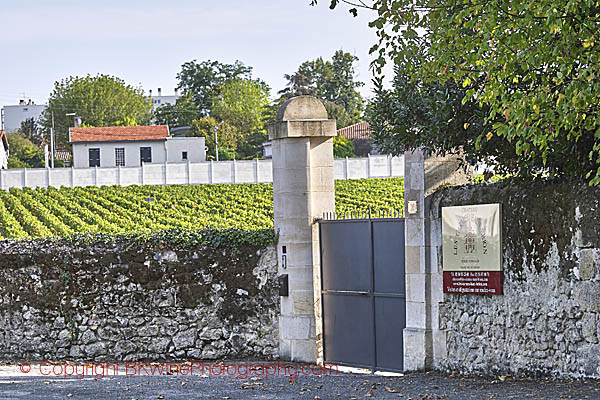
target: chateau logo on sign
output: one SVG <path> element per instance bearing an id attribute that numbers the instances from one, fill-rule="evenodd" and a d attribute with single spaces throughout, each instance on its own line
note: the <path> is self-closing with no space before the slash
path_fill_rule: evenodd
<path id="1" fill-rule="evenodd" d="M 497 294 L 502 294 L 502 271 L 501 208 L 500 204 L 477 205 L 442 207 L 443 269 L 444 293 Z"/>

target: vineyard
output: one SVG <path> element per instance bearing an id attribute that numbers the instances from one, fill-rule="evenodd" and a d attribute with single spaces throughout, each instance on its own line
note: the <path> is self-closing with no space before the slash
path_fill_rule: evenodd
<path id="1" fill-rule="evenodd" d="M 20 238 L 58 236 L 62 237 L 80 233 L 145 233 L 175 228 L 191 230 L 232 228 L 248 230 L 269 229 L 273 227 L 272 184 L 232 184 L 191 186 L 111 186 L 76 188 L 12 189 L 8 192 L 0 190 L 0 235 L 4 238 Z M 403 178 L 336 181 L 336 211 L 344 213 L 353 211 L 403 209 Z"/>

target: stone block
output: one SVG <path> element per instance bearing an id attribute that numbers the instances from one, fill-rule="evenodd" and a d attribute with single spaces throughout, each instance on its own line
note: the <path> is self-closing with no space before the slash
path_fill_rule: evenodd
<path id="1" fill-rule="evenodd" d="M 289 121 L 287 127 L 287 135 L 290 137 L 322 137 L 331 138 L 337 135 L 336 128 L 336 120 L 322 120 L 320 121 Z"/>
<path id="2" fill-rule="evenodd" d="M 439 253 L 441 253 L 441 247 L 433 246 L 424 246 L 425 262 L 425 269 L 426 273 L 441 273 L 442 271 L 441 258 Z"/>
<path id="3" fill-rule="evenodd" d="M 582 249 L 580 253 L 579 264 L 578 263 L 579 271 L 579 275 L 580 279 L 585 280 L 589 280 L 594 279 L 598 272 L 599 267 L 600 263 L 600 253 L 599 249 Z"/>
<path id="4" fill-rule="evenodd" d="M 288 281 L 290 293 L 300 291 L 310 291 L 312 294 L 313 288 L 313 274 L 312 265 L 308 265 L 304 267 L 290 267 L 285 270 L 282 269 L 281 272 L 288 274 Z"/>
<path id="5" fill-rule="evenodd" d="M 311 173 L 309 185 L 306 186 L 311 188 L 309 190 L 320 191 L 325 191 L 333 193 L 334 191 L 334 171 L 332 165 L 327 167 L 316 167 L 312 168 Z"/>
<path id="6" fill-rule="evenodd" d="M 406 328 L 413 328 L 424 329 L 426 325 L 426 308 L 425 303 L 418 303 L 406 301 Z"/>
<path id="7" fill-rule="evenodd" d="M 288 140 L 294 138 L 323 137 L 332 137 L 336 136 L 336 120 L 305 120 L 303 121 L 279 121 L 268 126 L 268 132 L 270 140 Z"/>
<path id="8" fill-rule="evenodd" d="M 432 332 L 433 348 L 433 368 L 439 369 L 442 364 L 447 358 L 448 354 L 447 347 L 447 333 L 444 331 L 434 329 Z"/>
<path id="9" fill-rule="evenodd" d="M 285 193 L 291 193 L 304 192 L 308 191 L 311 182 L 310 169 L 305 166 L 297 166 L 299 167 L 287 168 L 273 168 L 273 183 L 274 193 L 278 194 Z"/>
<path id="10" fill-rule="evenodd" d="M 281 243 L 295 242 L 298 243 L 310 243 L 312 236 L 312 221 L 307 217 L 305 218 L 292 218 L 280 219 L 276 225 L 279 232 L 279 239 Z"/>
<path id="11" fill-rule="evenodd" d="M 597 315 L 594 313 L 584 313 L 582 320 L 582 326 L 581 326 L 583 338 L 589 343 L 598 343 L 599 339 L 598 337 L 597 324 Z"/>
<path id="12" fill-rule="evenodd" d="M 279 344 L 279 355 L 281 359 L 286 360 L 291 360 L 291 342 L 290 340 L 280 339 Z"/>
<path id="13" fill-rule="evenodd" d="M 173 338 L 173 343 L 176 349 L 184 349 L 193 346 L 195 341 L 195 330 L 188 329 L 176 334 Z"/>
<path id="14" fill-rule="evenodd" d="M 582 310 L 590 312 L 600 312 L 600 301 L 597 300 L 600 299 L 600 282 L 594 281 L 584 281 L 582 282 L 577 282 L 574 289 L 574 298 L 576 302 Z"/>
<path id="15" fill-rule="evenodd" d="M 330 191 L 313 191 L 311 194 L 311 211 L 310 215 L 313 217 L 322 217 L 325 212 L 335 212 L 335 201 L 334 194 L 333 190 Z"/>
<path id="16" fill-rule="evenodd" d="M 423 163 L 425 158 L 424 159 L 424 154 L 422 150 L 413 150 L 411 151 L 406 151 L 404 154 L 405 163 Z"/>
<path id="17" fill-rule="evenodd" d="M 316 343 L 314 339 L 309 340 L 293 340 L 292 343 L 291 361 L 300 362 L 312 363 L 316 362 L 317 356 L 316 347 Z"/>
<path id="18" fill-rule="evenodd" d="M 310 168 L 315 169 L 320 167 L 324 167 L 333 171 L 334 162 L 333 151 L 333 138 L 330 137 L 326 138 L 310 138 Z"/>
<path id="19" fill-rule="evenodd" d="M 296 168 L 305 168 L 309 165 L 310 159 L 310 139 L 306 138 L 295 138 L 291 139 L 283 139 L 280 151 L 282 151 L 285 162 L 284 169 Z"/>
<path id="20" fill-rule="evenodd" d="M 424 246 L 425 242 L 424 219 L 411 217 L 405 219 L 405 242 L 406 246 Z"/>
<path id="21" fill-rule="evenodd" d="M 426 281 L 426 274 L 406 274 L 406 299 L 407 303 L 410 302 L 425 303 Z"/>
<path id="22" fill-rule="evenodd" d="M 431 301 L 435 307 L 436 304 L 444 301 L 443 284 L 443 275 L 440 273 L 433 273 L 430 275 L 431 293 Z"/>
<path id="23" fill-rule="evenodd" d="M 314 294 L 311 286 L 310 290 L 296 290 L 291 293 L 293 301 L 293 313 L 296 315 L 314 315 Z"/>
<path id="24" fill-rule="evenodd" d="M 278 110 L 276 117 L 277 121 L 311 120 L 322 120 L 328 118 L 328 114 L 322 102 L 314 96 L 297 96 L 286 101 Z"/>
<path id="25" fill-rule="evenodd" d="M 436 219 L 430 218 L 425 218 L 425 245 L 434 247 L 442 245 L 442 226 L 441 219 L 435 218 Z"/>
<path id="26" fill-rule="evenodd" d="M 281 315 L 279 321 L 280 337 L 283 339 L 292 340 L 308 340 L 310 336 L 311 320 L 315 318 L 313 316 L 297 315 L 286 315 L 288 316 Z"/>
<path id="27" fill-rule="evenodd" d="M 280 218 L 286 219 L 289 218 L 302 218 L 308 216 L 310 211 L 309 206 L 310 192 L 306 189 L 305 191 L 287 192 L 275 192 L 274 199 L 274 210 Z"/>
<path id="28" fill-rule="evenodd" d="M 405 274 L 418 274 L 425 273 L 425 248 L 422 246 L 411 246 L 407 245 L 405 248 Z"/>
<path id="29" fill-rule="evenodd" d="M 280 299 L 280 315 L 289 316 L 289 315 L 293 315 L 293 299 L 289 296 L 281 296 Z"/>
<path id="30" fill-rule="evenodd" d="M 424 171 L 424 167 L 422 163 L 414 162 L 408 163 L 407 164 L 405 160 L 405 186 L 407 182 L 409 190 L 419 190 L 424 189 L 424 182 L 425 178 Z"/>
<path id="31" fill-rule="evenodd" d="M 428 336 L 432 333 L 422 329 L 417 329 L 405 328 L 403 332 L 403 341 L 404 349 L 403 353 L 404 359 L 404 371 L 418 371 L 423 370 L 427 367 L 426 363 L 427 355 L 427 346 Z"/>

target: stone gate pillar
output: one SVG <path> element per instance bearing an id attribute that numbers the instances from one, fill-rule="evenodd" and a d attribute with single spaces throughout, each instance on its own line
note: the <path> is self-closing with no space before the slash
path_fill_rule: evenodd
<path id="1" fill-rule="evenodd" d="M 280 358 L 314 363 L 317 359 L 317 332 L 320 332 L 320 289 L 320 267 L 319 232 L 314 218 L 335 210 L 334 195 L 334 175 L 333 138 L 336 134 L 336 120 L 328 120 L 327 112 L 320 100 L 310 96 L 300 96 L 289 100 L 279 108 L 276 122 L 268 127 L 269 137 L 272 141 L 273 188 L 274 210 L 274 226 L 279 235 L 277 249 L 279 275 L 288 274 L 289 295 L 281 297 L 281 312 L 279 325 L 280 345 Z"/>
<path id="2" fill-rule="evenodd" d="M 442 259 L 437 250 L 441 244 L 441 222 L 429 218 L 431 206 L 428 197 L 441 187 L 466 184 L 472 181 L 472 166 L 465 170 L 461 167 L 460 156 L 456 155 L 441 156 L 424 154 L 421 150 L 405 152 L 405 170 L 404 174 L 405 198 L 405 274 L 406 296 L 406 326 L 403 333 L 404 343 L 404 368 L 408 371 L 431 369 L 436 366 L 436 360 L 444 359 L 446 350 L 446 333 L 439 328 L 439 306 L 443 302 Z"/>

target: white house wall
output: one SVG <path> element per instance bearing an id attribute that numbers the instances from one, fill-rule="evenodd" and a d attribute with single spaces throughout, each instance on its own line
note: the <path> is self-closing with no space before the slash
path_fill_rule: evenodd
<path id="1" fill-rule="evenodd" d="M 166 146 L 165 141 L 136 141 L 134 142 L 108 142 L 86 143 L 73 143 L 73 166 L 76 168 L 89 168 L 89 148 L 100 148 L 100 168 L 116 166 L 115 153 L 115 148 L 125 148 L 125 167 L 138 167 L 141 165 L 140 158 L 140 147 L 152 147 L 152 163 L 164 163 L 166 160 Z"/>
<path id="2" fill-rule="evenodd" d="M 167 150 L 167 162 L 171 163 L 184 162 L 202 162 L 206 160 L 205 137 L 169 137 L 166 142 Z M 188 159 L 184 160 L 182 157 L 182 152 L 187 152 Z"/>

